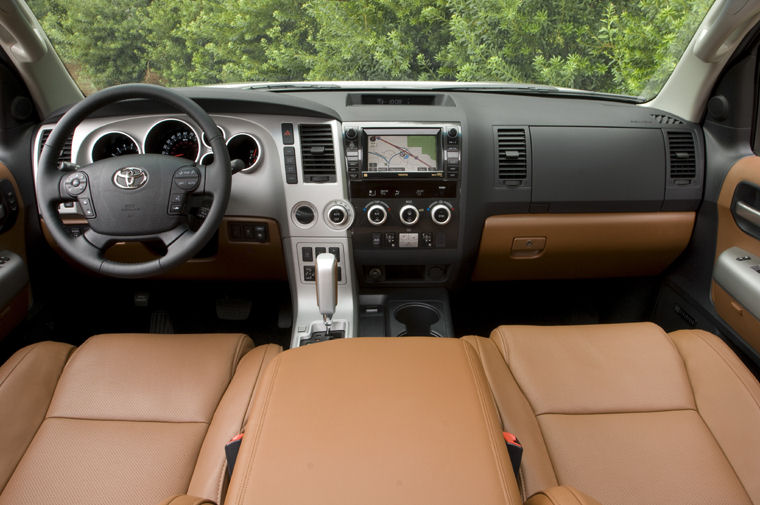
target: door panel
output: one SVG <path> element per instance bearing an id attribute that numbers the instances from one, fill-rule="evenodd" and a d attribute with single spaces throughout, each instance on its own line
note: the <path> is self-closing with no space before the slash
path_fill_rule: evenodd
<path id="1" fill-rule="evenodd" d="M 24 227 L 25 220 L 23 203 L 18 186 L 10 171 L 6 166 L 0 163 L 0 189 L 2 193 L 0 200 L 0 340 L 4 337 L 25 318 L 30 304 L 30 294 L 26 261 L 26 251 Z"/>
<path id="2" fill-rule="evenodd" d="M 760 353 L 760 320 L 750 311 L 751 300 L 746 294 L 760 289 L 760 237 L 760 157 L 748 156 L 738 161 L 730 170 L 723 183 L 718 201 L 718 225 L 715 264 L 711 289 L 711 297 L 719 316 L 750 345 Z M 756 278 L 748 272 L 756 274 Z M 757 271 L 753 270 L 757 266 Z"/>

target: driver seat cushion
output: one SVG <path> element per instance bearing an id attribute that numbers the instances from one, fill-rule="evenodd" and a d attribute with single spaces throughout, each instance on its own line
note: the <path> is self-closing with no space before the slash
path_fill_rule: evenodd
<path id="1" fill-rule="evenodd" d="M 156 504 L 174 495 L 188 494 L 220 502 L 226 489 L 224 444 L 244 427 L 259 372 L 282 348 L 274 345 L 255 347 L 248 336 L 240 334 L 198 334 L 176 335 L 137 334 L 105 334 L 92 337 L 76 350 L 64 344 L 44 343 L 21 350 L 1 368 L 0 382 L 0 406 L 25 397 L 29 391 L 39 391 L 35 403 L 37 416 L 21 412 L 18 421 L 27 416 L 33 439 L 26 433 L 28 448 L 14 461 L 7 461 L 3 450 L 0 472 L 12 468 L 12 474 L 0 477 L 0 504 L 76 503 L 81 504 Z M 35 356 L 39 364 L 35 369 L 18 365 L 20 353 L 22 363 Z M 1 419 L 0 433 L 4 433 L 9 420 Z M 2 389 L 9 379 L 15 381 L 12 388 Z M 0 441 L 6 443 L 6 435 L 0 435 Z M 15 409 L 2 410 L 12 414 Z"/>
<path id="2" fill-rule="evenodd" d="M 478 350 L 505 428 L 518 436 L 524 448 L 520 477 L 524 498 L 557 485 L 574 487 L 606 505 L 652 503 L 687 504 L 691 505 L 725 503 L 738 504 L 760 503 L 760 398 L 760 385 L 732 351 L 718 337 L 702 331 L 679 331 L 669 334 L 651 323 L 552 327 L 502 326 L 493 331 L 490 339 L 466 337 Z"/>

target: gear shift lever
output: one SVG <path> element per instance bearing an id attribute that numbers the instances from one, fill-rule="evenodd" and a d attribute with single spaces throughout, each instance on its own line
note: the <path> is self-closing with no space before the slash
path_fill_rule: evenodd
<path id="1" fill-rule="evenodd" d="M 332 318 L 334 314 L 337 303 L 337 261 L 335 255 L 328 253 L 320 253 L 316 259 L 316 288 L 318 308 L 323 318 L 325 326 L 325 335 L 329 336 L 332 325 Z"/>

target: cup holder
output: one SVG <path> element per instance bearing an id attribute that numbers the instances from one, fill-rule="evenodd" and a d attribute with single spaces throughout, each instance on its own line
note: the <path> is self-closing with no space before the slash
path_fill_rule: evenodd
<path id="1" fill-rule="evenodd" d="M 418 303 L 409 303 L 399 307 L 394 311 L 393 317 L 405 327 L 397 336 L 428 336 L 441 337 L 442 335 L 431 327 L 441 320 L 440 311 L 434 307 L 426 304 Z"/>

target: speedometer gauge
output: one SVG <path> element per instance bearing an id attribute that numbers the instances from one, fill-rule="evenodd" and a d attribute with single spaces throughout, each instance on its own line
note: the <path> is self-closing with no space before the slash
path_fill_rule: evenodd
<path id="1" fill-rule="evenodd" d="M 176 119 L 169 119 L 156 123 L 151 129 L 146 136 L 144 147 L 145 153 L 161 154 L 171 156 L 185 158 L 194 161 L 197 159 L 200 149 L 200 141 L 194 130 L 189 124 L 184 121 Z"/>
<path id="2" fill-rule="evenodd" d="M 197 138 L 195 134 L 192 130 L 182 130 L 174 133 L 167 138 L 162 147 L 161 154 L 195 160 L 198 154 L 199 147 Z"/>

